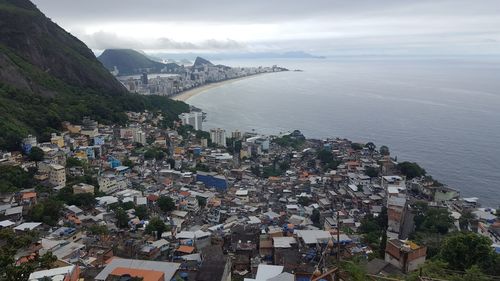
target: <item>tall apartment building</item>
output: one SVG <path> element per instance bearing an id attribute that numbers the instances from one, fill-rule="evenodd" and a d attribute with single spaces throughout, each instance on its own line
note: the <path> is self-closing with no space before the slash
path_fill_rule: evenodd
<path id="1" fill-rule="evenodd" d="M 184 125 L 190 125 L 196 130 L 202 130 L 203 114 L 202 112 L 198 112 L 195 111 L 187 113 L 183 113 L 178 116 Z"/>
<path id="2" fill-rule="evenodd" d="M 213 143 L 219 146 L 227 147 L 226 146 L 226 133 L 224 129 L 216 128 L 218 129 L 211 129 L 210 131 L 210 135 L 212 142 Z"/>

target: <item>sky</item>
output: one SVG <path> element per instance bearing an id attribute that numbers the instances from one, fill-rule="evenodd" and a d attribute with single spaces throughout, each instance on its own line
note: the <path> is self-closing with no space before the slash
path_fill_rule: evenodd
<path id="1" fill-rule="evenodd" d="M 87 0 L 83 1 L 69 0 L 33 0 L 40 10 L 55 22 L 84 42 L 96 52 L 109 48 L 130 48 L 147 52 L 169 52 L 174 53 L 193 52 L 226 53 L 303 51 L 318 55 L 500 55 L 500 0 L 494 0 L 309 0 L 212 0 L 208 1 L 180 0 Z"/>

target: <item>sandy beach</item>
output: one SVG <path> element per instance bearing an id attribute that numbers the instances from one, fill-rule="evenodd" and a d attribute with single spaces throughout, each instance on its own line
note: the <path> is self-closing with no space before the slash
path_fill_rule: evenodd
<path id="1" fill-rule="evenodd" d="M 260 74 L 256 74 L 227 80 L 219 82 L 212 83 L 197 87 L 180 93 L 170 98 L 174 100 L 185 101 L 194 96 L 211 89 L 235 82 L 245 79 L 251 78 L 266 73 L 258 73 Z"/>

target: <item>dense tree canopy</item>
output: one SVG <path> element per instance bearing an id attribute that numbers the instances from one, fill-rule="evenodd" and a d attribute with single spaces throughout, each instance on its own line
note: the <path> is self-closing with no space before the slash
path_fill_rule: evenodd
<path id="1" fill-rule="evenodd" d="M 52 198 L 47 199 L 39 202 L 30 210 L 29 217 L 32 221 L 41 222 L 52 226 L 56 225 L 59 219 L 61 210 L 62 210 L 63 204 L 62 202 Z"/>
<path id="2" fill-rule="evenodd" d="M 1 165 L 0 168 L 0 193 L 11 192 L 16 191 L 20 189 L 30 188 L 34 187 L 35 183 L 33 177 L 33 173 L 28 172 L 17 166 Z"/>
<path id="3" fill-rule="evenodd" d="M 475 265 L 486 271 L 489 271 L 497 267 L 500 272 L 500 265 L 498 257 L 491 246 L 491 240 L 484 236 L 468 232 L 459 232 L 446 238 L 445 239 L 442 244 L 439 256 L 443 261 L 447 262 L 450 268 L 457 270 L 463 271 L 470 268 Z"/>
<path id="4" fill-rule="evenodd" d="M 175 204 L 174 200 L 170 197 L 166 196 L 160 196 L 158 200 L 157 199 L 157 204 L 160 209 L 165 212 L 169 212 L 175 209 Z"/>
<path id="5" fill-rule="evenodd" d="M 160 239 L 163 232 L 167 231 L 170 229 L 169 228 L 163 221 L 163 220 L 158 217 L 154 217 L 150 219 L 148 224 L 146 227 L 146 233 L 153 234 L 151 233 L 156 233 L 157 240 L 158 239 Z"/>
<path id="6" fill-rule="evenodd" d="M 43 160 L 44 158 L 44 151 L 38 147 L 32 147 L 30 153 L 29 151 L 28 157 L 31 161 L 38 162 Z"/>
<path id="7" fill-rule="evenodd" d="M 398 167 L 402 174 L 406 176 L 408 179 L 412 179 L 418 177 L 424 176 L 427 174 L 426 173 L 425 169 L 421 168 L 417 163 L 413 162 L 403 162 L 398 164 Z"/>

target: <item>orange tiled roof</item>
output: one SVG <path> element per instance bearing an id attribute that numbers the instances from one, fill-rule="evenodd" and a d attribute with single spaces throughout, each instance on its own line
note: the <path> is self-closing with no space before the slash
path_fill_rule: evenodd
<path id="1" fill-rule="evenodd" d="M 121 276 L 127 274 L 128 274 L 133 277 L 139 277 L 143 278 L 143 281 L 163 281 L 164 279 L 164 273 L 160 271 L 141 269 L 132 268 L 116 267 L 111 273 L 111 275 L 117 276 Z"/>
<path id="2" fill-rule="evenodd" d="M 23 192 L 22 199 L 25 199 L 36 198 L 37 194 L 36 192 L 25 192 L 24 194 Z"/>
<path id="3" fill-rule="evenodd" d="M 178 194 L 181 196 L 185 196 L 184 197 L 190 196 L 191 193 L 187 191 L 182 191 Z"/>
<path id="4" fill-rule="evenodd" d="M 147 200 L 153 202 L 157 201 L 159 198 L 159 196 L 154 194 L 151 194 L 147 196 Z"/>
<path id="5" fill-rule="evenodd" d="M 194 247 L 191 246 L 181 245 L 176 251 L 184 253 L 190 254 L 194 251 Z"/>

